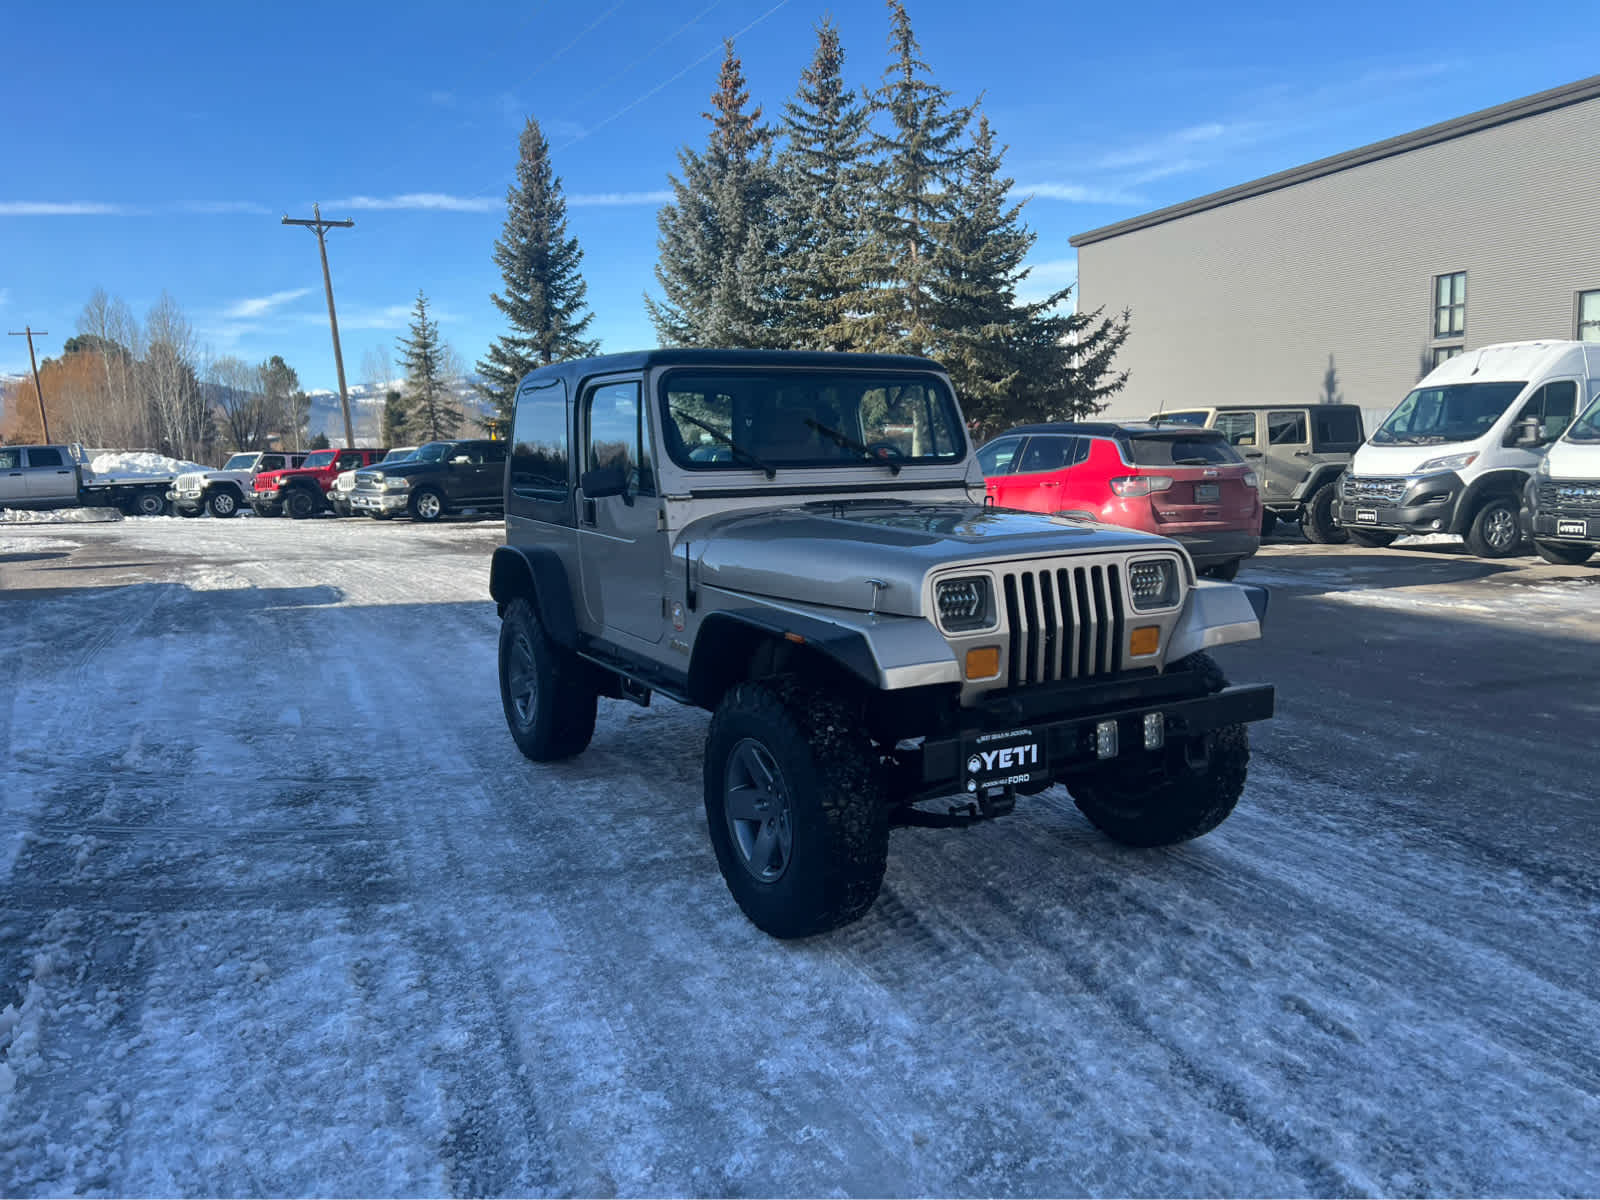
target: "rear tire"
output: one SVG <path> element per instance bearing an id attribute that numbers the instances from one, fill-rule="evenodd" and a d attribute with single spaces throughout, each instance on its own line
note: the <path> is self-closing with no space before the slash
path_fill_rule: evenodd
<path id="1" fill-rule="evenodd" d="M 1357 529 L 1351 528 L 1347 531 L 1351 541 L 1368 548 L 1382 548 L 1390 546 L 1399 536 L 1398 532 L 1390 531 Z"/>
<path id="2" fill-rule="evenodd" d="M 886 867 L 889 831 L 888 806 L 882 790 L 874 750 L 857 714 L 835 698 L 790 678 L 740 682 L 725 695 L 711 722 L 704 759 L 704 793 L 710 838 L 727 887 L 749 920 L 772 937 L 790 939 L 822 933 L 861 918 L 877 897 Z"/>
<path id="3" fill-rule="evenodd" d="M 1262 537 L 1266 537 L 1272 533 L 1278 522 L 1277 514 L 1272 511 L 1267 509 L 1263 509 L 1260 533 Z"/>
<path id="4" fill-rule="evenodd" d="M 1317 488 L 1304 503 L 1301 525 L 1302 530 L 1309 541 L 1319 544 L 1344 544 L 1353 536 L 1353 531 L 1347 531 L 1334 522 L 1334 504 L 1337 498 L 1337 483 L 1327 483 Z"/>
<path id="5" fill-rule="evenodd" d="M 1469 551 L 1479 557 L 1495 559 L 1509 557 L 1517 553 L 1521 539 L 1519 501 L 1509 497 L 1496 497 L 1488 500 L 1478 509 L 1467 531 L 1465 541 Z"/>
<path id="6" fill-rule="evenodd" d="M 500 690 L 507 726 L 520 751 L 533 761 L 548 762 L 573 757 L 588 748 L 596 723 L 598 694 L 586 665 L 571 651 L 555 642 L 542 624 L 529 597 L 516 597 L 508 604 L 502 621 L 498 651 Z"/>
<path id="7" fill-rule="evenodd" d="M 137 494 L 129 504 L 130 515 L 141 516 L 158 516 L 165 515 L 170 511 L 168 502 L 162 493 L 154 491 L 145 491 Z"/>
<path id="8" fill-rule="evenodd" d="M 202 514 L 203 510 L 199 509 L 181 508 L 177 508 L 177 515 L 182 518 L 199 518 Z"/>
<path id="9" fill-rule="evenodd" d="M 1579 565 L 1585 563 L 1594 553 L 1594 547 L 1537 541 L 1533 544 L 1539 556 L 1547 562 L 1559 565 Z"/>

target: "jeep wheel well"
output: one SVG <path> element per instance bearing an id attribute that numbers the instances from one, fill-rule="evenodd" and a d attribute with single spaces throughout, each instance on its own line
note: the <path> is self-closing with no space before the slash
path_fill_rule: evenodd
<path id="1" fill-rule="evenodd" d="M 720 621 L 708 637 L 706 628 L 700 630 L 689 674 L 689 696 L 696 705 L 713 712 L 727 691 L 740 682 L 783 676 L 795 677 L 834 695 L 849 695 L 868 690 L 868 685 L 823 652 L 806 644 L 778 636 L 774 632 L 736 621 Z"/>

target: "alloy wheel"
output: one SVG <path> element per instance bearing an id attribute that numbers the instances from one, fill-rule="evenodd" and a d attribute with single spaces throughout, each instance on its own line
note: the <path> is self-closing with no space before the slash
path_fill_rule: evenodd
<path id="1" fill-rule="evenodd" d="M 748 737 L 738 742 L 730 753 L 724 773 L 724 808 L 732 844 L 744 869 L 758 881 L 771 884 L 783 876 L 791 860 L 793 841 L 791 808 L 783 775 L 770 751 L 761 742 Z"/>

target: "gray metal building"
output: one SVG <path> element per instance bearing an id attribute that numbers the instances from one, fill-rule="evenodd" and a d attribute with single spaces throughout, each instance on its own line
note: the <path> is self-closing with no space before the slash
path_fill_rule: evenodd
<path id="1" fill-rule="evenodd" d="M 1163 407 L 1240 403 L 1308 402 L 1318 398 L 1331 354 L 1344 398 L 1370 411 L 1387 412 L 1437 360 L 1489 343 L 1536 338 L 1600 340 L 1600 175 L 1593 158 L 1600 141 L 1600 75 L 1072 237 L 1078 256 L 1080 308 L 1132 309 L 1132 332 L 1119 360 L 1132 376 L 1108 412 L 1119 417 L 1143 416 Z"/>

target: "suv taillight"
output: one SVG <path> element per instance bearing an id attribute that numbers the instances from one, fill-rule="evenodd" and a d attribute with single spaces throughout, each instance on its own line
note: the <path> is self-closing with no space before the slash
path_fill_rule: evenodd
<path id="1" fill-rule="evenodd" d="M 1157 475 L 1139 475 L 1112 478 L 1108 483 L 1112 490 L 1118 497 L 1129 498 L 1140 497 L 1168 490 L 1173 486 L 1174 481 L 1172 477 Z"/>

